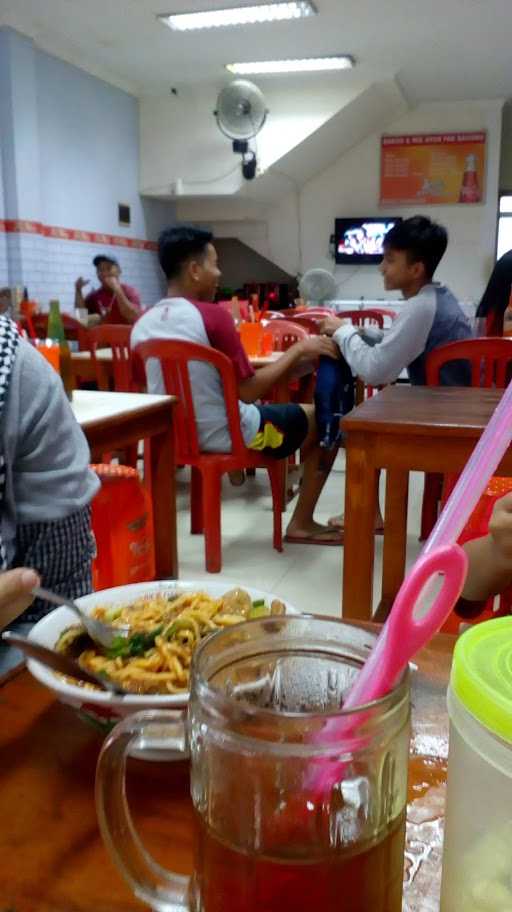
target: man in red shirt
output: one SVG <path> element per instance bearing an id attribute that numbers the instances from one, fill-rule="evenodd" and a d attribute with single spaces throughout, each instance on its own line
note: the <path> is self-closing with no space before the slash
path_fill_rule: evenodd
<path id="1" fill-rule="evenodd" d="M 321 336 L 312 336 L 295 343 L 277 360 L 255 371 L 245 353 L 231 315 L 213 303 L 221 275 L 211 232 L 193 226 L 181 225 L 165 229 L 159 237 L 159 261 L 168 282 L 167 295 L 138 320 L 131 334 L 132 348 L 150 339 L 175 339 L 212 347 L 225 354 L 231 360 L 238 385 L 240 428 L 246 446 L 281 460 L 302 447 L 304 456 L 304 471 L 296 506 L 287 528 L 286 540 L 293 543 L 327 545 L 342 545 L 342 535 L 339 530 L 316 522 L 313 513 L 337 451 L 321 451 L 317 441 L 314 407 L 310 404 L 263 404 L 259 402 L 279 380 L 290 375 L 303 361 L 309 363 L 321 356 L 337 358 L 338 352 L 330 340 Z M 203 452 L 230 453 L 231 444 L 222 383 L 216 369 L 206 362 L 190 362 L 189 369 L 199 447 Z M 146 366 L 149 393 L 165 393 L 165 388 L 158 359 L 149 359 Z"/>
<path id="2" fill-rule="evenodd" d="M 80 276 L 75 283 L 75 308 L 87 308 L 89 313 L 99 315 L 101 323 L 116 324 L 134 324 L 141 314 L 140 298 L 136 289 L 119 281 L 121 270 L 117 261 L 104 255 L 98 255 L 93 261 L 100 284 L 99 288 L 89 293 L 84 300 L 83 289 L 90 282 Z"/>

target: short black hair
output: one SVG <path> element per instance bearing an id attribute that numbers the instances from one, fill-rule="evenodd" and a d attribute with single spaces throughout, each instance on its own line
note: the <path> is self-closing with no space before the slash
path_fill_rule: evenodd
<path id="1" fill-rule="evenodd" d="M 119 267 L 118 261 L 111 257 L 106 255 L 97 255 L 93 260 L 93 265 L 97 268 L 103 263 L 107 263 L 114 266 Z"/>
<path id="2" fill-rule="evenodd" d="M 213 240 L 213 233 L 206 229 L 190 225 L 183 225 L 165 228 L 161 233 L 158 240 L 158 254 L 160 265 L 167 279 L 173 279 L 179 275 L 184 264 L 191 258 L 206 255 L 206 248 Z"/>
<path id="3" fill-rule="evenodd" d="M 446 250 L 448 242 L 448 234 L 445 228 L 441 225 L 432 221 L 427 217 L 418 215 L 397 223 L 386 235 L 384 241 L 384 250 L 391 249 L 406 252 L 409 263 L 423 262 L 427 278 L 432 278 Z"/>

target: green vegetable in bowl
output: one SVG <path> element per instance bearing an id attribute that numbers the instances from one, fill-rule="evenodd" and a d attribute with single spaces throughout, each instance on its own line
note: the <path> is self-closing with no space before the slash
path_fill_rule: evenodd
<path id="1" fill-rule="evenodd" d="M 260 599 L 252 602 L 252 605 L 248 612 L 247 617 L 249 620 L 269 616 L 270 612 L 266 604 L 264 599 Z"/>
<path id="2" fill-rule="evenodd" d="M 114 639 L 111 646 L 104 651 L 109 658 L 128 658 L 142 655 L 154 646 L 156 637 L 159 636 L 163 629 L 163 624 L 147 633 L 137 633 L 127 638 L 120 636 Z"/>

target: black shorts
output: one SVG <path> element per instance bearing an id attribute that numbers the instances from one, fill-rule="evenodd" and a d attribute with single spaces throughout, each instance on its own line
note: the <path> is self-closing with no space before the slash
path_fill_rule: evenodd
<path id="1" fill-rule="evenodd" d="M 292 454 L 301 447 L 308 433 L 309 428 L 307 415 L 301 406 L 297 404 L 268 404 L 256 406 L 260 413 L 260 425 L 258 433 L 249 446 L 249 448 L 261 451 L 265 454 L 277 459 L 285 458 Z"/>

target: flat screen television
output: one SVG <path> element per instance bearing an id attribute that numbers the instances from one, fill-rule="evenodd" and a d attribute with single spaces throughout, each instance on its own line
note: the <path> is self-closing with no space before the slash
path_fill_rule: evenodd
<path id="1" fill-rule="evenodd" d="M 365 218 L 336 218 L 335 223 L 335 264 L 350 264 L 354 265 L 379 263 L 382 258 L 384 237 L 391 228 L 401 221 L 401 217 L 369 217 Z"/>

